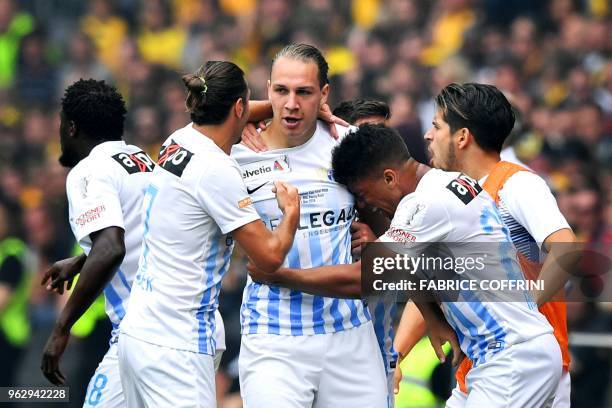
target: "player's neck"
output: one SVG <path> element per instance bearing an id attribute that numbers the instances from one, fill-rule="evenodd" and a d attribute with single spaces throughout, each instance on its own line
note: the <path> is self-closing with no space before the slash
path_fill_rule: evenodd
<path id="1" fill-rule="evenodd" d="M 474 151 L 472 155 L 464 161 L 460 167 L 460 171 L 473 179 L 478 180 L 488 175 L 496 164 L 500 161 L 500 157 L 499 153 L 486 152 L 479 149 Z"/>
<path id="2" fill-rule="evenodd" d="M 409 159 L 402 165 L 401 170 L 401 197 L 402 197 L 415 191 L 417 185 L 420 179 L 418 176 L 419 171 L 420 163 L 413 159 Z"/>
<path id="3" fill-rule="evenodd" d="M 290 148 L 302 145 L 312 138 L 316 130 L 316 120 L 313 124 L 311 128 L 306 131 L 303 135 L 296 137 L 288 137 L 283 130 L 280 124 L 274 121 L 273 120 L 269 127 L 261 133 L 261 136 L 268 148 L 272 150 L 277 149 Z"/>
<path id="4" fill-rule="evenodd" d="M 228 155 L 230 154 L 232 146 L 234 145 L 234 140 L 233 131 L 232 127 L 228 124 L 212 125 L 199 125 L 193 124 L 193 128 L 204 135 L 210 139 L 222 150 Z"/>
<path id="5" fill-rule="evenodd" d="M 82 143 L 77 146 L 76 149 L 77 156 L 79 159 L 79 161 L 89 156 L 92 150 L 97 146 L 105 142 L 106 141 L 101 141 L 97 139 L 93 139 L 88 137 L 81 137 Z"/>

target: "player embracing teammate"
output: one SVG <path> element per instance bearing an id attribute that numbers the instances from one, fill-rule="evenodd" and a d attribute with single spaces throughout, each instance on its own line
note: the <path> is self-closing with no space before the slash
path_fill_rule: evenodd
<path id="1" fill-rule="evenodd" d="M 541 312 L 552 326 L 562 355 L 562 370 L 561 377 L 554 395 L 553 407 L 569 407 L 571 387 L 569 373 L 569 357 L 565 302 L 549 302 L 550 298 L 561 286 L 564 272 L 558 265 L 559 260 L 571 249 L 575 238 L 567 222 L 561 213 L 550 190 L 542 178 L 521 166 L 500 160 L 500 152 L 505 139 L 510 133 L 514 124 L 514 115 L 509 102 L 497 88 L 489 85 L 471 83 L 467 84 L 450 84 L 443 89 L 436 98 L 436 111 L 431 128 L 425 135 L 433 167 L 449 171 L 459 171 L 479 181 L 483 188 L 495 201 L 501 217 L 509 232 L 511 242 L 516 246 L 523 271 L 527 277 L 544 279 L 547 292 L 538 294 L 536 300 Z M 422 319 L 415 307 L 406 308 L 407 318 L 403 318 L 395 341 L 396 349 L 405 356 L 424 333 Z M 465 359 L 456 374 L 458 384 L 446 405 L 450 407 L 470 406 L 471 382 L 471 360 Z M 540 258 L 539 248 L 549 253 L 542 265 Z M 531 365 L 538 365 L 535 349 Z M 517 376 L 521 367 L 514 366 Z M 523 389 L 522 393 L 529 395 L 529 389 Z M 494 395 L 501 397 L 502 388 Z"/>
<path id="2" fill-rule="evenodd" d="M 242 310 L 242 340 L 239 364 L 241 392 L 246 407 L 386 407 L 387 397 L 383 364 L 369 313 L 362 300 L 316 296 L 281 286 L 256 283 L 249 279 L 244 292 Z M 350 226 L 355 214 L 353 197 L 331 174 L 331 153 L 337 143 L 330 135 L 326 124 L 317 120 L 317 112 L 326 101 L 330 88 L 327 76 L 327 63 L 319 50 L 309 45 L 295 44 L 283 48 L 274 59 L 268 86 L 268 95 L 273 111 L 272 123 L 260 134 L 270 150 L 256 153 L 241 145 L 235 146 L 231 154 L 238 162 L 257 211 L 270 229 L 276 229 L 281 215 L 270 191 L 271 181 L 280 180 L 292 183 L 298 188 L 301 198 L 300 224 L 293 244 L 283 265 L 294 268 L 305 268 L 352 263 Z M 338 127 L 342 137 L 349 129 Z"/>

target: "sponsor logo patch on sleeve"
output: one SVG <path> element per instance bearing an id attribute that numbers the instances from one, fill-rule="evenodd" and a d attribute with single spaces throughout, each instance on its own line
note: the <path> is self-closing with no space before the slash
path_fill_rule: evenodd
<path id="1" fill-rule="evenodd" d="M 100 205 L 96 207 L 88 210 L 79 215 L 76 220 L 76 224 L 80 227 L 82 227 L 89 223 L 99 219 L 106 210 L 105 205 Z"/>
<path id="2" fill-rule="evenodd" d="M 482 190 L 482 188 L 477 181 L 463 174 L 460 175 L 460 176 L 449 183 L 446 187 L 449 190 L 456 196 L 466 205 L 470 203 Z"/>
<path id="3" fill-rule="evenodd" d="M 251 198 L 249 197 L 248 197 L 238 201 L 238 208 L 242 209 L 252 204 L 253 202 Z"/>
<path id="4" fill-rule="evenodd" d="M 181 177 L 186 167 L 194 154 L 181 146 L 172 140 L 171 143 L 161 149 L 158 160 L 158 164 L 164 169 L 178 177 Z"/>
<path id="5" fill-rule="evenodd" d="M 143 151 L 140 151 L 132 154 L 128 153 L 120 153 L 112 156 L 112 158 L 124 168 L 129 174 L 133 174 L 147 172 L 152 172 L 155 165 L 152 159 Z"/>
<path id="6" fill-rule="evenodd" d="M 389 238 L 395 242 L 402 243 L 412 242 L 416 242 L 417 238 L 412 234 L 404 230 L 396 228 L 391 227 L 384 235 Z"/>

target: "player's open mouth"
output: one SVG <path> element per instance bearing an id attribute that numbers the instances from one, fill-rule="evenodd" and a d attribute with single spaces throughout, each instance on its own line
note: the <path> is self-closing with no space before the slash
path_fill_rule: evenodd
<path id="1" fill-rule="evenodd" d="M 431 167 L 433 167 L 434 156 L 433 152 L 429 146 L 427 147 L 427 151 L 428 165 Z"/>
<path id="2" fill-rule="evenodd" d="M 292 129 L 296 128 L 299 124 L 301 120 L 302 119 L 290 117 L 284 117 L 283 120 L 284 125 L 290 129 Z"/>

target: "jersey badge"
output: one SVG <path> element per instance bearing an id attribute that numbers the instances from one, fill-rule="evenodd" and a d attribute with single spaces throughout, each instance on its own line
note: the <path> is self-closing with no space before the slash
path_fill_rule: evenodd
<path id="1" fill-rule="evenodd" d="M 482 188 L 477 181 L 463 174 L 460 175 L 460 176 L 450 182 L 446 187 L 449 190 L 456 196 L 466 205 L 470 203 L 482 190 Z"/>

